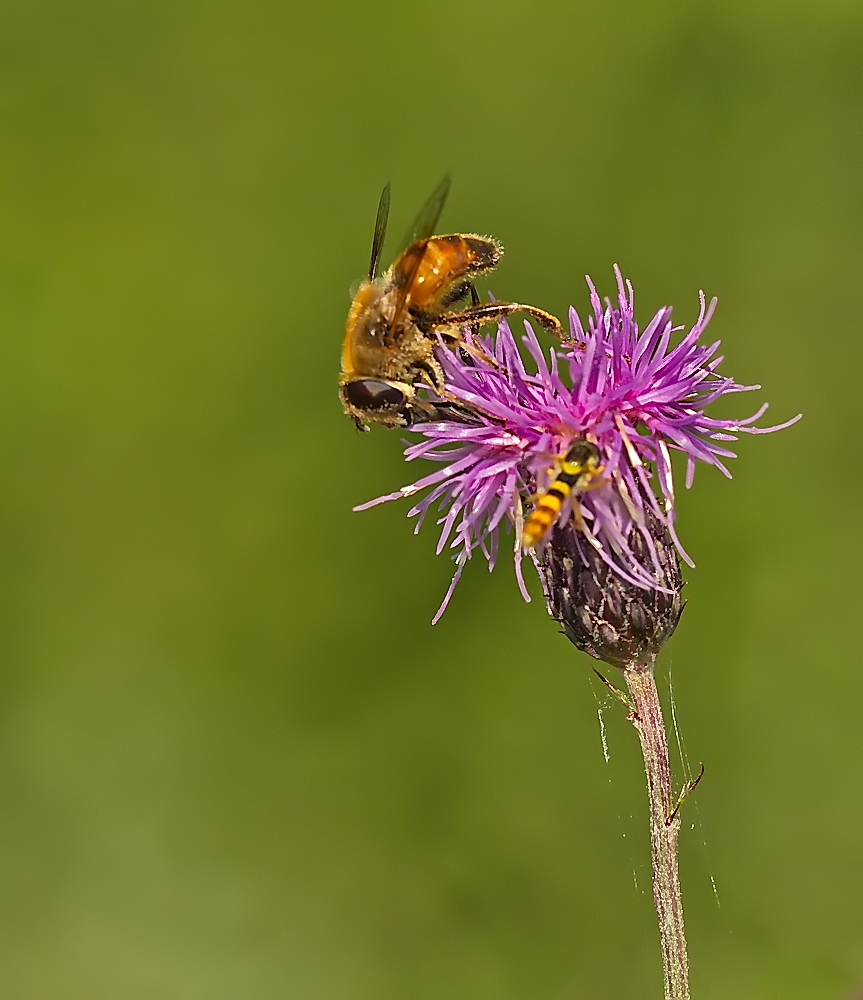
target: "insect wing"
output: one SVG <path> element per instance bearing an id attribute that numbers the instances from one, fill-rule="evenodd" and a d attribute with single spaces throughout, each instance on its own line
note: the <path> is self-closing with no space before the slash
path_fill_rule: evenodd
<path id="1" fill-rule="evenodd" d="M 424 240 L 433 235 L 450 189 L 451 183 L 449 175 L 445 175 L 422 207 L 401 245 L 403 249 L 420 240 Z"/>
<path id="2" fill-rule="evenodd" d="M 428 244 L 427 240 L 416 243 L 403 252 L 399 260 L 403 266 L 399 278 L 400 282 L 399 293 L 395 305 L 392 322 L 389 330 L 388 343 L 394 343 L 396 339 L 396 330 L 405 311 L 408 299 L 414 284 L 415 279 L 425 255 Z"/>
<path id="3" fill-rule="evenodd" d="M 369 269 L 369 277 L 372 281 L 377 276 L 379 262 L 386 234 L 390 204 L 391 190 L 391 185 L 388 181 L 382 191 L 377 212 L 370 260 Z"/>
<path id="4" fill-rule="evenodd" d="M 445 175 L 422 207 L 411 227 L 403 244 L 404 250 L 399 259 L 403 266 L 399 277 L 401 285 L 393 316 L 393 321 L 389 331 L 390 343 L 395 337 L 395 332 L 426 251 L 428 237 L 432 235 L 436 227 L 451 185 L 450 175 Z"/>

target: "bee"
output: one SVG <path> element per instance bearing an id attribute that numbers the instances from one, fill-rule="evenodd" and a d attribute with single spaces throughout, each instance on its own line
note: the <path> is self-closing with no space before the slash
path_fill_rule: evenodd
<path id="1" fill-rule="evenodd" d="M 576 491 L 581 492 L 599 485 L 603 468 L 599 450 L 592 442 L 579 440 L 572 444 L 560 465 L 560 470 L 547 490 L 537 498 L 534 508 L 524 522 L 522 533 L 522 545 L 527 548 L 533 547 L 543 541 L 557 520 L 565 501 Z M 580 516 L 576 507 L 576 521 L 580 524 Z"/>
<path id="2" fill-rule="evenodd" d="M 340 397 L 345 412 L 363 431 L 371 421 L 388 427 L 405 427 L 434 420 L 451 419 L 470 422 L 470 415 L 454 403 L 433 403 L 418 396 L 415 383 L 421 382 L 440 390 L 445 378 L 434 352 L 439 335 L 448 346 L 458 346 L 478 356 L 479 350 L 465 346 L 463 327 L 478 330 L 481 323 L 496 322 L 514 312 L 526 312 L 560 339 L 564 339 L 560 322 L 552 314 L 532 306 L 511 302 L 481 303 L 472 281 L 497 266 L 504 250 L 495 239 L 471 234 L 433 235 L 451 183 L 445 176 L 419 213 L 403 250 L 385 272 L 379 275 L 378 266 L 386 232 L 390 201 L 390 183 L 384 187 L 377 211 L 368 276 L 359 283 L 349 311 L 341 355 Z M 469 296 L 472 304 L 459 310 L 454 305 Z"/>

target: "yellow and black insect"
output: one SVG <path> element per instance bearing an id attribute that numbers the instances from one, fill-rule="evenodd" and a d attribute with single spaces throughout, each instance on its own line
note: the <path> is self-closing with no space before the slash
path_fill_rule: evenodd
<path id="1" fill-rule="evenodd" d="M 533 547 L 542 541 L 556 521 L 567 498 L 575 491 L 583 491 L 596 485 L 603 468 L 599 450 L 594 444 L 585 440 L 578 440 L 572 445 L 561 463 L 559 473 L 544 494 L 538 497 L 534 508 L 525 521 L 522 534 L 522 544 L 526 547 Z"/>

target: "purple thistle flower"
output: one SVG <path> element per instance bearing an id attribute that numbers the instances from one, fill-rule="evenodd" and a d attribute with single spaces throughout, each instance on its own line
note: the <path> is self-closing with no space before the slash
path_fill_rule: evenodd
<path id="1" fill-rule="evenodd" d="M 535 368 L 528 372 L 506 320 L 490 337 L 465 337 L 471 357 L 443 347 L 437 352 L 446 378 L 443 395 L 475 417 L 476 423 L 445 421 L 418 425 L 423 440 L 406 446 L 405 459 L 425 458 L 444 465 L 396 492 L 359 506 L 355 510 L 429 490 L 408 513 L 418 517 L 416 532 L 433 506 L 441 512 L 438 554 L 447 546 L 455 550 L 456 572 L 434 622 L 444 611 L 468 559 L 478 549 L 493 569 L 498 553 L 501 526 L 516 528 L 514 549 L 516 576 L 523 596 L 529 600 L 520 566 L 525 553 L 538 565 L 536 553 L 522 542 L 524 502 L 548 489 L 573 441 L 587 440 L 598 446 L 603 468 L 596 482 L 563 503 L 556 523 L 561 524 L 577 515 L 579 545 L 589 545 L 622 580 L 641 588 L 664 591 L 664 571 L 648 521 L 648 508 L 667 530 L 682 558 L 693 566 L 674 531 L 675 505 L 671 450 L 687 456 L 686 487 L 692 484 L 696 459 L 715 466 L 731 478 L 723 460 L 736 456 L 723 443 L 737 440 L 738 433 L 768 433 L 794 424 L 800 417 L 766 429 L 753 426 L 768 407 L 739 422 L 708 417 L 704 408 L 724 394 L 758 389 L 717 373 L 719 341 L 706 345 L 698 343 L 715 309 L 716 299 L 707 306 L 702 292 L 699 319 L 674 348 L 670 339 L 683 328 L 671 326 L 671 307 L 661 308 L 641 333 L 634 320 L 632 288 L 615 266 L 619 299 L 604 306 L 588 277 L 592 310 L 586 330 L 574 308 L 569 313 L 571 340 L 550 350 L 548 361 L 528 322 L 523 340 Z M 638 556 L 630 544 L 633 528 L 644 538 Z"/>

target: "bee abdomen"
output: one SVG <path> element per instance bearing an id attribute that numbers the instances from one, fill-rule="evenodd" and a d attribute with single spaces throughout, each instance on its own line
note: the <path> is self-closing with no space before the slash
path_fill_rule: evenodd
<path id="1" fill-rule="evenodd" d="M 472 235 L 453 234 L 432 238 L 428 242 L 427 253 L 436 266 L 443 272 L 448 270 L 451 276 L 479 273 L 493 269 L 499 262 L 503 253 L 501 245 L 491 238 Z"/>
<path id="2" fill-rule="evenodd" d="M 500 261 L 503 251 L 501 246 L 497 241 L 485 237 L 471 236 L 461 237 L 469 249 L 471 258 L 471 270 L 482 271 L 494 268 Z"/>

